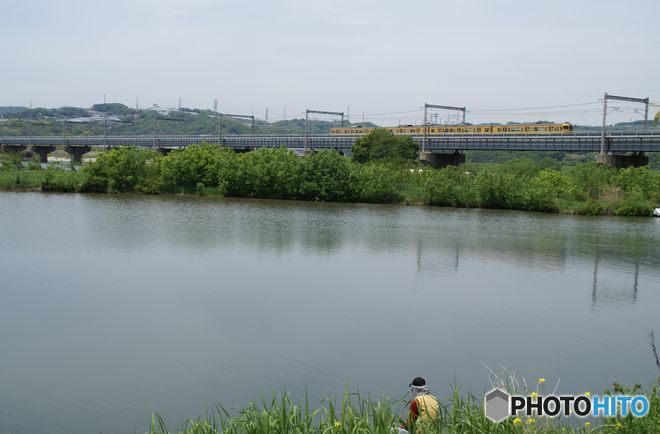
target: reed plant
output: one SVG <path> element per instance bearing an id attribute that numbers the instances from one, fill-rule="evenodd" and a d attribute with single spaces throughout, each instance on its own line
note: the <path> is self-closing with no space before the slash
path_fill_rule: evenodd
<path id="1" fill-rule="evenodd" d="M 252 402 L 242 410 L 232 411 L 220 405 L 216 406 L 208 416 L 188 420 L 173 430 L 168 429 L 162 417 L 156 414 L 152 416 L 149 434 L 386 434 L 398 434 L 400 425 L 407 416 L 407 395 L 398 399 L 388 397 L 373 399 L 347 389 L 341 399 L 324 398 L 315 409 L 306 395 L 302 404 L 296 403 L 288 393 L 273 394 L 270 400 L 261 399 L 260 403 Z M 568 433 L 660 433 L 660 379 L 645 392 L 650 402 L 650 412 L 645 418 L 619 417 L 594 420 L 575 418 L 511 418 L 499 423 L 493 423 L 484 416 L 483 397 L 463 392 L 457 386 L 453 386 L 449 397 L 440 400 L 440 416 L 436 424 L 415 427 L 410 434 L 463 433 L 467 434 L 500 433 Z M 542 393 L 544 379 L 529 387 L 513 378 L 504 378 L 505 386 L 512 391 L 516 388 L 520 393 Z M 626 388 L 615 384 L 614 393 L 641 393 L 639 387 Z"/>

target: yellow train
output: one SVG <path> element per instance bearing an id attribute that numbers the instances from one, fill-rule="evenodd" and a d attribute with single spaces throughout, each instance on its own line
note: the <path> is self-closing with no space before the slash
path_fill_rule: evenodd
<path id="1" fill-rule="evenodd" d="M 542 134 L 570 134 L 574 131 L 571 123 L 546 123 L 544 124 L 523 124 L 501 125 L 458 125 L 454 126 L 438 125 L 433 125 L 427 126 L 427 135 L 437 135 L 468 134 L 481 135 L 500 134 L 504 135 L 517 134 L 525 135 Z M 374 130 L 374 127 L 367 127 L 357 126 L 355 127 L 347 127 L 331 128 L 330 133 L 333 135 L 364 135 Z M 389 127 L 384 128 L 398 135 L 424 135 L 424 127 L 420 125 L 416 126 L 412 125 L 407 126 Z"/>

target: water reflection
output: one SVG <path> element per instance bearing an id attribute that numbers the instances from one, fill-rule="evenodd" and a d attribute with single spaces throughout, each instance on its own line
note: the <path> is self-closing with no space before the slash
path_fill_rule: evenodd
<path id="1" fill-rule="evenodd" d="M 13 432 L 39 432 L 38 418 L 48 418 L 54 433 L 143 432 L 152 411 L 158 411 L 177 423 L 217 402 L 233 406 L 286 387 L 300 399 L 309 390 L 312 403 L 328 394 L 341 394 L 346 382 L 374 394 L 400 395 L 410 378 L 423 373 L 433 380 L 442 396 L 450 379 L 478 393 L 487 379 L 481 361 L 493 367 L 504 363 L 534 376 L 560 377 L 566 393 L 605 389 L 614 379 L 629 384 L 650 382 L 658 372 L 648 353 L 647 329 L 660 329 L 656 308 L 660 302 L 660 225 L 650 219 L 591 218 L 502 211 L 269 201 L 167 196 L 0 194 L 0 352 L 0 428 Z M 410 332 L 420 319 L 426 326 Z M 412 357 L 407 349 L 424 349 Z"/>
<path id="2" fill-rule="evenodd" d="M 639 281 L 640 265 L 640 252 L 635 256 L 632 264 L 626 261 L 616 264 L 612 264 L 610 260 L 605 261 L 605 268 L 609 265 L 619 268 L 614 275 L 607 268 L 599 270 L 599 263 L 602 261 L 601 256 L 600 249 L 597 249 L 595 254 L 594 261 L 591 302 L 593 308 L 610 305 L 621 304 L 633 304 L 637 303 Z M 630 276 L 630 269 L 632 266 L 632 276 Z M 599 282 L 599 274 L 601 278 Z"/>
<path id="3" fill-rule="evenodd" d="M 414 252 L 417 273 L 458 273 L 462 255 L 487 263 L 510 264 L 544 272 L 562 271 L 576 263 L 593 263 L 592 306 L 637 302 L 639 273 L 660 266 L 656 248 L 660 237 L 656 226 L 644 219 L 618 219 L 577 217 L 486 210 L 438 209 L 347 204 L 323 204 L 298 202 L 179 197 L 109 196 L 84 196 L 82 209 L 87 215 L 81 228 L 96 239 L 98 244 L 124 250 L 156 248 L 163 244 L 183 247 L 201 252 L 217 249 L 248 248 L 263 254 L 282 256 L 301 250 L 311 255 L 328 256 L 347 249 L 365 248 L 378 253 L 410 250 Z M 633 269 L 632 282 L 617 281 Z"/>

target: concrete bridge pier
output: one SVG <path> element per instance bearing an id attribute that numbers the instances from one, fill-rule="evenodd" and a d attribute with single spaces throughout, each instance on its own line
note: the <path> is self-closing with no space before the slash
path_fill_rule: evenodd
<path id="1" fill-rule="evenodd" d="M 52 145 L 32 145 L 32 150 L 39 155 L 41 164 L 42 163 L 47 163 L 48 161 L 48 154 L 56 150 L 56 147 Z"/>
<path id="2" fill-rule="evenodd" d="M 633 153 L 630 155 L 624 155 L 608 153 L 600 153 L 596 155 L 596 162 L 600 165 L 607 165 L 616 169 L 631 167 L 641 167 L 649 164 L 649 158 L 642 152 L 637 153 Z"/>
<path id="3" fill-rule="evenodd" d="M 428 162 L 431 165 L 436 168 L 442 168 L 450 165 L 457 166 L 465 163 L 465 155 L 460 153 L 457 151 L 451 154 L 440 153 L 436 153 L 429 151 L 421 151 L 420 154 L 420 160 Z"/>
<path id="4" fill-rule="evenodd" d="M 3 145 L 3 149 L 5 152 L 12 153 L 20 153 L 28 149 L 24 146 L 20 145 L 4 144 L 6 145 Z"/>
<path id="5" fill-rule="evenodd" d="M 82 156 L 90 151 L 91 147 L 87 145 L 79 146 L 74 146 L 68 145 L 64 147 L 65 152 L 71 155 L 71 163 L 82 163 Z"/>

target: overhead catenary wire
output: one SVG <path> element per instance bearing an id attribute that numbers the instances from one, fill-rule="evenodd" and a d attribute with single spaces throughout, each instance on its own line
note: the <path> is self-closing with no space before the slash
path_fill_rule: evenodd
<path id="1" fill-rule="evenodd" d="M 588 108 L 588 106 L 600 105 L 603 101 L 593 101 L 589 102 L 584 102 L 554 105 L 530 107 L 496 108 L 482 108 L 468 109 L 467 112 L 478 117 L 482 117 L 486 115 L 498 117 L 515 115 L 516 116 L 538 116 L 561 115 L 579 115 L 599 113 L 603 111 L 598 107 Z M 389 119 L 404 120 L 416 120 L 418 116 L 400 116 L 402 115 L 421 114 L 423 111 L 423 107 L 413 109 L 389 112 L 369 113 L 364 113 L 362 116 L 365 121 L 376 118 L 383 120 Z M 299 116 L 303 117 L 305 113 L 297 114 L 279 117 L 272 117 L 268 120 L 271 122 L 289 120 L 295 119 Z M 635 111 L 631 108 L 618 107 L 614 109 L 619 112 Z M 659 102 L 651 102 L 650 106 L 660 106 Z M 574 107 L 582 107 L 577 109 L 569 109 Z M 566 110 L 550 110 L 552 109 L 568 109 Z M 266 120 L 262 118 L 256 118 L 260 120 Z"/>
<path id="2" fill-rule="evenodd" d="M 594 101 L 592 102 L 578 103 L 558 105 L 549 106 L 531 107 L 519 108 L 497 109 L 473 109 L 468 111 L 474 113 L 479 113 L 483 112 L 487 113 L 492 112 L 498 112 L 521 111 L 539 110 L 546 109 L 561 108 L 583 106 L 592 105 L 602 103 L 599 101 Z"/>

